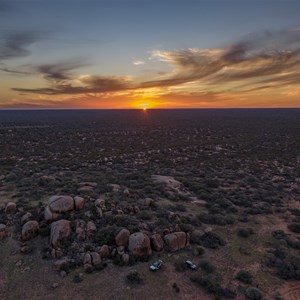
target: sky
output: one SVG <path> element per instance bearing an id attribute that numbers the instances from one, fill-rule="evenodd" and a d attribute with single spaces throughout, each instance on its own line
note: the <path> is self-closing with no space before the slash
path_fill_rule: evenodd
<path id="1" fill-rule="evenodd" d="M 0 0 L 0 109 L 71 109 L 184 108 L 300 107 L 300 0 L 71 0 Z"/>

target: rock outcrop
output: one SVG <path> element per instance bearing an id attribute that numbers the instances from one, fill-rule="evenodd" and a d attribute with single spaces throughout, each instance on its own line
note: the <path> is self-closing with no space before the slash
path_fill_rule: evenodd
<path id="1" fill-rule="evenodd" d="M 27 222 L 23 225 L 22 230 L 21 237 L 23 241 L 26 241 L 31 239 L 37 236 L 39 231 L 39 223 L 36 221 L 32 220 Z"/>
<path id="2" fill-rule="evenodd" d="M 64 220 L 60 220 L 52 223 L 51 226 L 50 241 L 53 247 L 55 247 L 59 246 L 60 242 L 68 238 L 71 232 L 71 230 L 70 221 Z"/>
<path id="3" fill-rule="evenodd" d="M 60 216 L 61 213 L 66 213 L 73 210 L 79 210 L 83 208 L 85 203 L 85 202 L 84 198 L 76 196 L 74 199 L 72 197 L 59 195 L 60 196 L 54 196 L 50 197 L 48 201 L 48 205 L 45 207 L 44 216 L 46 221 L 52 221 L 56 219 Z"/>
<path id="4" fill-rule="evenodd" d="M 137 257 L 150 256 L 152 253 L 149 237 L 144 233 L 142 232 L 137 232 L 135 233 L 130 235 L 129 238 L 129 244 L 128 248 L 129 250 L 132 254 L 133 255 Z"/>

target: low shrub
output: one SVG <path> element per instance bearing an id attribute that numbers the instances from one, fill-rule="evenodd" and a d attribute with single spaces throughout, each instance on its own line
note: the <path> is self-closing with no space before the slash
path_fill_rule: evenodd
<path id="1" fill-rule="evenodd" d="M 252 282 L 252 276 L 248 271 L 244 270 L 241 270 L 237 273 L 236 278 L 237 279 L 242 282 L 247 284 L 251 284 Z"/>
<path id="2" fill-rule="evenodd" d="M 276 239 L 283 239 L 286 235 L 284 231 L 282 230 L 276 230 L 272 232 L 272 236 Z"/>
<path id="3" fill-rule="evenodd" d="M 206 260 L 204 260 L 200 262 L 199 265 L 201 268 L 203 270 L 208 273 L 210 273 L 214 272 L 215 268 L 212 263 Z"/>
<path id="4" fill-rule="evenodd" d="M 253 229 L 251 228 L 239 228 L 237 231 L 237 235 L 240 237 L 247 238 L 251 235 L 254 234 Z"/>
<path id="5" fill-rule="evenodd" d="M 137 271 L 133 271 L 128 274 L 127 274 L 126 278 L 129 283 L 134 284 L 140 284 L 144 281 L 143 280 L 140 275 Z"/>
<path id="6" fill-rule="evenodd" d="M 292 223 L 288 225 L 288 229 L 293 232 L 296 233 L 300 233 L 300 223 Z"/>
<path id="7" fill-rule="evenodd" d="M 257 288 L 253 287 L 249 287 L 245 292 L 246 297 L 251 300 L 258 300 L 262 299 L 263 295 L 263 293 Z"/>
<path id="8" fill-rule="evenodd" d="M 203 234 L 200 239 L 201 243 L 204 247 L 209 248 L 215 249 L 221 247 L 219 246 L 223 246 L 227 243 L 224 240 L 215 233 L 211 232 L 210 232 Z"/>

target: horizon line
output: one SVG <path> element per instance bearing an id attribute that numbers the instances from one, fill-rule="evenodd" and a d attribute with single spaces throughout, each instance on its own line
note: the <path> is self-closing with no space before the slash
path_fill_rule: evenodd
<path id="1" fill-rule="evenodd" d="M 276 109 L 280 110 L 281 109 L 300 109 L 300 107 L 209 107 L 211 108 L 205 107 L 207 108 L 147 108 L 146 110 L 139 108 L 0 108 L 0 112 L 3 111 L 54 111 L 52 110 L 59 111 L 75 111 L 85 110 L 89 111 L 96 110 L 101 110 L 105 111 L 114 110 L 123 110 L 130 111 L 128 110 L 137 111 L 142 111 L 144 112 L 154 110 L 238 110 L 236 109 L 243 110 L 251 110 L 256 109 L 254 110 Z"/>

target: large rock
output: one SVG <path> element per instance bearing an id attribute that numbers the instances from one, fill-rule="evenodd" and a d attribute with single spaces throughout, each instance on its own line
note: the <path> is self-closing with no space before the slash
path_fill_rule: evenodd
<path id="1" fill-rule="evenodd" d="M 129 244 L 128 248 L 131 253 L 135 256 L 140 257 L 145 256 L 149 256 L 153 253 L 152 252 L 150 244 L 150 240 L 149 237 L 145 234 L 141 232 L 137 232 L 135 233 L 130 235 L 129 238 Z"/>
<path id="2" fill-rule="evenodd" d="M 53 247 L 55 247 L 59 246 L 60 242 L 68 238 L 71 232 L 71 230 L 70 221 L 64 220 L 58 220 L 60 221 L 56 221 L 51 224 L 51 228 L 50 241 Z"/>
<path id="3" fill-rule="evenodd" d="M 187 245 L 187 234 L 184 232 L 176 232 L 172 233 L 165 235 L 164 239 L 167 246 L 169 250 L 173 252 L 174 251 L 185 248 Z"/>
<path id="4" fill-rule="evenodd" d="M 162 251 L 163 249 L 164 243 L 162 237 L 158 234 L 154 234 L 150 237 L 152 249 L 155 251 Z"/>
<path id="5" fill-rule="evenodd" d="M 0 224 L 0 241 L 4 239 L 7 235 L 6 230 L 6 225 L 4 224 Z"/>
<path id="6" fill-rule="evenodd" d="M 129 237 L 130 235 L 130 231 L 126 229 L 123 229 L 116 235 L 115 240 L 117 246 L 127 246 Z"/>
<path id="7" fill-rule="evenodd" d="M 90 253 L 91 257 L 91 261 L 93 266 L 96 266 L 100 264 L 101 262 L 101 256 L 96 252 L 92 252 Z"/>
<path id="8" fill-rule="evenodd" d="M 105 258 L 109 257 L 110 253 L 110 251 L 108 245 L 103 245 L 98 252 L 102 259 Z"/>
<path id="9" fill-rule="evenodd" d="M 68 196 L 51 196 L 48 201 L 48 205 L 52 213 L 64 213 L 69 211 L 74 210 L 75 206 L 74 205 L 74 200 L 72 197 Z"/>
<path id="10" fill-rule="evenodd" d="M 8 202 L 5 209 L 6 214 L 15 214 L 17 209 L 16 203 L 12 202 Z"/>
<path id="11" fill-rule="evenodd" d="M 23 241 L 26 241 L 31 239 L 38 235 L 39 229 L 39 223 L 36 221 L 28 221 L 23 225 L 22 230 L 21 236 Z"/>
<path id="12" fill-rule="evenodd" d="M 74 201 L 75 209 L 77 210 L 81 210 L 84 206 L 85 202 L 84 198 L 77 196 L 75 198 L 74 196 Z"/>

